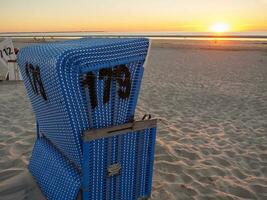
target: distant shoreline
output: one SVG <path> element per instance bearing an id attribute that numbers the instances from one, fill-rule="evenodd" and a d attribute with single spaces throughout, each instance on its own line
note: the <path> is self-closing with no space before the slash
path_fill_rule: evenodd
<path id="1" fill-rule="evenodd" d="M 8 35 L 2 34 L 0 32 L 0 37 L 14 37 L 23 38 L 46 37 L 58 37 L 56 38 L 65 37 L 86 37 L 84 36 L 91 37 L 144 37 L 159 38 L 157 37 L 164 38 L 261 38 L 266 39 L 267 37 L 267 35 L 142 35 L 128 34 L 122 35 L 112 34 L 92 35 L 52 35 L 48 34 L 38 35 L 31 35 L 11 34 L 6 34 Z"/>
<path id="2" fill-rule="evenodd" d="M 259 40 L 267 40 L 267 32 L 230 32 L 222 34 L 218 34 L 211 32 L 120 32 L 98 31 L 55 31 L 53 32 L 0 32 L 0 37 L 23 38 L 63 38 L 69 38 L 92 37 L 100 38 L 105 37 L 114 37 L 118 38 L 125 37 L 147 37 L 153 39 L 205 39 L 227 39 L 254 40 L 252 39 Z"/>

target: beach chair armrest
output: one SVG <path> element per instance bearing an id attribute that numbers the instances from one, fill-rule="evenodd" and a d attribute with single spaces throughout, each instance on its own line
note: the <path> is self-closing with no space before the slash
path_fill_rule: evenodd
<path id="1" fill-rule="evenodd" d="M 157 125 L 157 119 L 150 119 L 146 120 L 141 120 L 128 123 L 120 125 L 110 127 L 99 129 L 95 129 L 86 131 L 83 136 L 83 141 L 85 142 L 89 142 L 93 140 L 121 135 L 126 133 L 143 130 L 149 128 L 155 128 Z"/>

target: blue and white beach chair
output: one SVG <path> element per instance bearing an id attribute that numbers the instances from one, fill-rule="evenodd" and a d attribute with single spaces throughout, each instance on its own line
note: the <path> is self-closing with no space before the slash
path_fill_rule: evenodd
<path id="1" fill-rule="evenodd" d="M 37 138 L 29 165 L 29 169 L 47 199 L 56 200 L 68 200 L 77 199 L 79 195 L 84 200 L 133 200 L 150 198 L 151 192 L 155 140 L 156 134 L 156 120 L 149 117 L 140 121 L 134 121 L 134 114 L 143 73 L 143 65 L 146 58 L 149 46 L 149 40 L 140 38 L 136 39 L 132 38 L 118 39 L 98 39 L 82 39 L 70 41 L 50 43 L 22 48 L 18 56 L 18 62 L 37 122 Z"/>

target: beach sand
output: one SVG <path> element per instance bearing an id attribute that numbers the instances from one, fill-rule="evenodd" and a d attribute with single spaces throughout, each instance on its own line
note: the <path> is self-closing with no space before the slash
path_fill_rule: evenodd
<path id="1" fill-rule="evenodd" d="M 158 40 L 153 42 L 148 61 L 146 67 L 136 115 L 140 117 L 145 113 L 149 113 L 160 119 L 157 137 L 152 200 L 168 199 L 172 200 L 185 199 L 267 199 L 267 45 L 263 42 L 212 41 Z M 34 200 L 45 199 L 26 169 L 35 137 L 35 119 L 22 82 L 0 82 L 0 199 L 7 200 Z M 31 41 L 19 41 L 15 46 L 22 47 Z"/>

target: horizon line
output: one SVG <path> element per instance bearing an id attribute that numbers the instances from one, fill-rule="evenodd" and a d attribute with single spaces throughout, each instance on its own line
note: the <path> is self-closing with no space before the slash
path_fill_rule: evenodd
<path id="1" fill-rule="evenodd" d="M 267 39 L 267 35 L 215 35 L 217 34 L 211 35 L 213 34 L 205 35 L 117 35 L 113 34 L 115 35 L 0 35 L 0 38 L 8 37 L 19 38 L 44 38 L 69 38 L 89 37 L 95 38 L 112 37 L 116 37 L 120 38 L 127 37 L 141 37 L 160 38 L 206 38 L 223 38 L 228 39 L 226 38 L 233 39 L 235 38 L 240 39 Z"/>
<path id="2" fill-rule="evenodd" d="M 20 33 L 24 34 L 31 33 L 87 33 L 85 32 L 92 33 L 107 33 L 107 32 L 111 33 L 115 32 L 126 33 L 146 33 L 144 32 L 151 33 L 160 33 L 158 32 L 167 33 L 203 33 L 214 33 L 210 31 L 116 31 L 98 30 L 94 30 L 92 31 L 17 31 L 1 32 L 0 30 L 0 34 L 16 34 Z M 259 31 L 259 30 L 257 31 L 231 31 L 222 33 L 220 34 L 225 34 L 242 33 L 267 33 L 267 30 Z M 216 34 L 215 32 L 214 34 Z"/>

